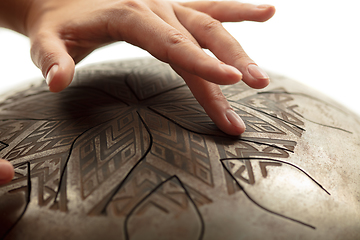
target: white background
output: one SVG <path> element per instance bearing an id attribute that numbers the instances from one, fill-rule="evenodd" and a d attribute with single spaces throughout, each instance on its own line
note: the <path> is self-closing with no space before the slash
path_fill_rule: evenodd
<path id="1" fill-rule="evenodd" d="M 304 83 L 328 95 L 360 115 L 360 12 L 360 0 L 344 0 L 340 1 L 330 0 L 264 0 L 262 1 L 246 1 L 254 3 L 266 3 L 274 5 L 278 11 L 272 19 L 264 23 L 255 23 L 249 22 L 224 24 L 230 33 L 237 38 L 250 57 L 265 69 L 286 76 Z M 0 29 L 0 94 L 11 89 L 28 80 L 41 77 L 40 71 L 32 64 L 29 54 L 29 43 L 27 38 L 5 29 Z M 147 56 L 149 55 L 140 49 L 125 43 L 117 43 L 95 51 L 80 63 L 79 67 L 90 63 L 120 59 Z"/>

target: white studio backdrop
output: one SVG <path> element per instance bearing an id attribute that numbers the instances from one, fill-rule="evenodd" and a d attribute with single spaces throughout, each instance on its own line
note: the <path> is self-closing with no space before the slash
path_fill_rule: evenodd
<path id="1" fill-rule="evenodd" d="M 341 1 L 329 0 L 271 0 L 253 1 L 249 0 L 245 2 L 260 4 L 266 3 L 274 5 L 277 10 L 275 16 L 267 22 L 263 23 L 244 22 L 240 23 L 225 23 L 224 25 L 227 29 L 240 43 L 251 58 L 260 66 L 266 70 L 297 80 L 324 93 L 360 115 L 360 21 L 360 0 L 345 0 Z M 29 53 L 30 44 L 27 38 L 18 34 L 5 29 L 0 29 L 0 94 L 10 90 L 35 78 L 41 78 L 41 72 L 32 63 Z M 148 56 L 147 52 L 128 44 L 119 42 L 95 51 L 77 65 L 80 67 L 91 63 Z"/>

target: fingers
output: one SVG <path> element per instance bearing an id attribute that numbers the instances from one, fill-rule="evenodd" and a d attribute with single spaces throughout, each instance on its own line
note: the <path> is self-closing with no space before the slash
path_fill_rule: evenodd
<path id="1" fill-rule="evenodd" d="M 194 96 L 203 108 L 208 115 L 220 130 L 230 135 L 239 135 L 245 131 L 245 125 L 241 118 L 232 110 L 230 105 L 221 91 L 220 87 L 216 84 L 209 82 L 194 75 L 188 73 L 176 67 L 173 67 L 176 72 L 184 79 Z"/>
<path id="2" fill-rule="evenodd" d="M 242 3 L 235 1 L 194 1 L 190 2 L 180 3 L 182 5 L 207 14 L 213 18 L 218 20 L 222 22 L 228 22 L 251 21 L 264 22 L 271 18 L 275 13 L 275 7 L 270 5 L 255 5 L 247 3 Z"/>
<path id="3" fill-rule="evenodd" d="M 33 37 L 30 37 L 32 42 L 31 52 L 31 56 L 33 61 L 35 65 L 39 67 L 43 74 L 49 87 L 50 91 L 54 92 L 58 92 L 66 88 L 71 82 L 74 74 L 75 64 L 72 58 L 67 52 L 66 48 L 62 40 L 61 40 L 54 34 L 48 33 L 43 34 L 37 34 Z"/>
<path id="4" fill-rule="evenodd" d="M 229 65 L 223 64 L 218 60 L 209 56 L 196 44 L 192 40 L 187 34 L 171 25 L 151 11 L 144 11 L 131 14 L 127 19 L 122 19 L 121 23 L 110 27 L 111 31 L 118 31 L 118 33 L 112 34 L 126 41 L 145 49 L 158 59 L 178 67 L 187 72 L 198 76 L 212 82 L 219 84 L 232 84 L 241 80 L 242 76 L 239 70 Z M 121 30 L 126 29 L 137 29 L 137 31 L 127 31 L 126 34 Z"/>
<path id="5" fill-rule="evenodd" d="M 243 81 L 250 86 L 254 88 L 263 88 L 269 84 L 269 77 L 262 69 L 258 67 L 252 59 L 250 59 L 236 39 L 229 34 L 219 21 L 214 19 L 208 15 L 192 9 L 178 5 L 179 6 L 175 6 L 176 10 L 176 14 L 179 20 L 184 26 L 194 37 L 201 46 L 201 47 L 209 49 L 222 61 L 227 64 L 234 66 L 243 74 Z"/>
<path id="6" fill-rule="evenodd" d="M 9 182 L 13 179 L 14 175 L 14 171 L 13 167 L 11 163 L 5 160 L 1 159 L 0 160 L 0 185 L 1 185 L 5 184 Z"/>
<path id="7" fill-rule="evenodd" d="M 224 132 L 231 135 L 239 135 L 245 131 L 245 125 L 239 116 L 231 109 L 230 105 L 222 93 L 220 88 L 217 84 L 207 81 L 180 68 L 172 65 L 173 69 L 179 73 L 186 82 L 188 86 L 197 100 L 204 109 L 208 115 L 219 128 Z M 197 47 L 200 48 L 199 44 L 197 42 L 184 26 L 179 22 L 175 16 L 171 17 L 162 16 L 162 20 L 163 19 L 172 26 L 179 30 L 186 37 Z"/>

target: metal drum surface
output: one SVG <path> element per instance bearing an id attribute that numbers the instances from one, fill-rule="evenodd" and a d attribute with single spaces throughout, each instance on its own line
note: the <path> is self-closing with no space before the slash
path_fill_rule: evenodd
<path id="1" fill-rule="evenodd" d="M 343 239 L 360 239 L 360 118 L 331 100 L 298 83 L 276 75 L 271 75 L 271 84 L 263 90 L 254 90 L 241 83 L 221 88 L 234 109 L 246 123 L 247 131 L 239 137 L 230 137 L 219 131 L 193 97 L 187 86 L 168 66 L 153 59 L 132 60 L 94 65 L 78 70 L 71 86 L 59 94 L 49 93 L 46 84 L 40 81 L 22 91 L 3 97 L 0 106 L 0 157 L 9 160 L 15 167 L 15 178 L 8 184 L 0 187 L 0 239 L 210 239 Z"/>

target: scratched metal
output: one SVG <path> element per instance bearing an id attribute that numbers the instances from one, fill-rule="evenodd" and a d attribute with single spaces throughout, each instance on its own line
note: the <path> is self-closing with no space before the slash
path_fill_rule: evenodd
<path id="1" fill-rule="evenodd" d="M 221 133 L 206 115 L 182 80 L 166 65 L 152 59 L 140 59 L 130 61 L 99 64 L 78 70 L 73 85 L 59 94 L 49 93 L 44 83 L 39 81 L 23 90 L 4 97 L 0 104 L 0 157 L 7 159 L 15 166 L 15 177 L 12 182 L 0 188 L 0 239 L 237 239 L 360 239 L 360 122 L 359 117 L 315 91 L 282 77 L 273 74 L 270 86 L 262 90 L 251 89 L 242 83 L 222 87 L 234 110 L 245 120 L 247 131 L 239 138 L 232 138 Z"/>

